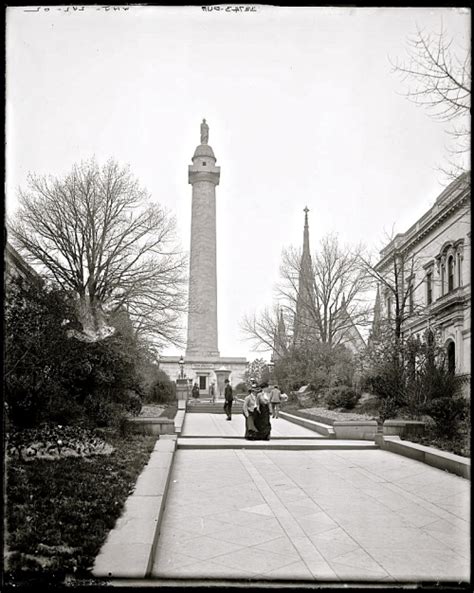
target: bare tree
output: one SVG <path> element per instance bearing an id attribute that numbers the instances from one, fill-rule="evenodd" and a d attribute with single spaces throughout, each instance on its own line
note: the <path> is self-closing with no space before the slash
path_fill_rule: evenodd
<path id="1" fill-rule="evenodd" d="M 416 286 L 411 280 L 419 269 L 419 263 L 413 255 L 408 256 L 402 252 L 395 252 L 386 267 L 382 267 L 361 256 L 361 261 L 367 272 L 377 283 L 381 287 L 387 303 L 387 316 L 384 320 L 384 324 L 392 328 L 396 340 L 401 338 L 403 325 L 406 320 L 416 314 L 413 294 L 417 287 L 424 282 L 424 278 L 419 280 Z"/>
<path id="2" fill-rule="evenodd" d="M 163 341 L 178 341 L 179 316 L 185 305 L 184 276 L 185 257 L 176 249 L 174 236 L 175 222 L 159 205 L 150 201 L 150 197 L 131 174 L 128 167 L 121 167 L 111 159 L 101 168 L 92 160 L 75 166 L 63 179 L 41 176 L 29 175 L 27 192 L 20 190 L 20 207 L 14 219 L 9 225 L 14 243 L 27 260 L 40 265 L 45 276 L 76 298 L 78 315 L 83 327 L 83 337 L 90 340 L 101 339 L 113 331 L 107 324 L 109 314 L 122 310 L 127 311 L 138 333 Z"/>
<path id="3" fill-rule="evenodd" d="M 275 305 L 272 309 L 267 307 L 259 314 L 246 315 L 242 320 L 240 325 L 246 339 L 250 341 L 254 351 L 260 352 L 273 350 L 275 345 L 275 340 L 277 335 L 279 318 L 279 308 Z"/>
<path id="4" fill-rule="evenodd" d="M 470 147 L 471 72 L 471 58 L 469 49 L 454 48 L 453 39 L 449 39 L 442 28 L 439 34 L 425 32 L 417 28 L 417 33 L 408 39 L 407 46 L 408 59 L 391 62 L 395 72 L 401 75 L 403 81 L 407 83 L 406 98 L 426 108 L 431 115 L 439 121 L 452 123 L 452 127 L 448 130 L 454 141 L 450 151 L 453 156 L 467 152 Z M 455 167 L 449 176 L 457 176 L 463 171 L 459 164 L 450 162 Z"/>
<path id="5" fill-rule="evenodd" d="M 305 335 L 307 342 L 316 340 L 332 345 L 340 344 L 348 341 L 350 333 L 356 331 L 354 327 L 368 325 L 371 314 L 371 306 L 365 298 L 366 291 L 370 288 L 371 282 L 360 262 L 361 246 L 354 249 L 341 247 L 336 236 L 330 235 L 322 240 L 319 248 L 312 258 L 312 269 L 307 276 L 302 268 L 301 251 L 291 248 L 283 251 L 280 272 L 283 279 L 277 288 L 280 305 L 264 309 L 261 313 L 244 317 L 241 327 L 248 340 L 252 341 L 256 350 L 277 350 L 276 354 L 285 355 L 287 344 L 278 344 L 278 328 L 280 311 L 283 311 L 289 343 L 293 341 L 294 320 L 298 310 L 301 333 Z"/>
<path id="6" fill-rule="evenodd" d="M 360 265 L 359 257 L 361 250 L 360 246 L 353 249 L 340 245 L 337 236 L 329 235 L 322 239 L 312 259 L 312 274 L 304 279 L 304 283 L 299 282 L 301 274 L 301 252 L 292 248 L 284 250 L 280 272 L 283 279 L 278 288 L 279 296 L 287 302 L 289 308 L 296 312 L 296 305 L 302 301 L 307 315 L 303 315 L 306 324 L 305 331 L 310 335 L 314 335 L 322 342 L 335 345 L 347 341 L 348 333 L 356 326 L 368 325 L 371 311 L 365 297 L 366 292 L 370 286 L 366 272 Z"/>

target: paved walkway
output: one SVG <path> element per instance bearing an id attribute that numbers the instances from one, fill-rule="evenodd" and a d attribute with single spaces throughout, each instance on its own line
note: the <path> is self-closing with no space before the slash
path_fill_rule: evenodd
<path id="1" fill-rule="evenodd" d="M 243 438 L 245 431 L 245 423 L 243 413 L 233 414 L 231 421 L 227 421 L 225 414 L 188 413 L 186 416 L 182 436 L 191 437 L 236 437 Z M 298 438 L 323 438 L 321 435 L 303 427 L 292 423 L 280 418 L 271 420 L 272 429 L 271 434 L 271 439 L 287 437 Z"/>
<path id="2" fill-rule="evenodd" d="M 187 578 L 297 580 L 409 582 L 441 580 L 468 581 L 470 573 L 469 500 L 471 482 L 419 462 L 381 450 L 320 450 L 316 451 L 254 450 L 180 450 L 176 452 L 166 507 L 151 574 L 156 578 Z M 208 426 L 219 435 L 232 435 L 234 430 L 242 434 L 243 424 L 227 422 L 222 415 L 199 419 L 200 414 L 187 414 L 185 433 L 206 432 Z M 273 434 L 305 429 L 277 419 Z"/>

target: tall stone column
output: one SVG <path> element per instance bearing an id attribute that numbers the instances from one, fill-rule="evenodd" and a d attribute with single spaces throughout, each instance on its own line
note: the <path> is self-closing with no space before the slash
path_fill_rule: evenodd
<path id="1" fill-rule="evenodd" d="M 219 357 L 218 344 L 217 305 L 216 237 L 216 204 L 215 187 L 219 184 L 220 168 L 215 166 L 216 160 L 212 148 L 208 144 L 209 129 L 204 119 L 201 128 L 201 143 L 196 149 L 192 160 L 193 164 L 189 166 L 189 182 L 192 186 L 192 205 L 190 261 L 188 328 L 186 356 Z"/>

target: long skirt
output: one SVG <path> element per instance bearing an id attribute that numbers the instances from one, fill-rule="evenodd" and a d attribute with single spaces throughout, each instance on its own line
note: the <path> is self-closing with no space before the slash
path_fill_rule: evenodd
<path id="1" fill-rule="evenodd" d="M 254 417 L 255 411 L 249 413 L 248 417 L 245 417 L 245 439 L 250 440 L 257 440 L 258 436 L 258 432 L 254 422 Z"/>
<path id="2" fill-rule="evenodd" d="M 271 427 L 270 418 L 270 412 L 269 405 L 265 404 L 260 404 L 260 410 L 258 413 L 257 409 L 254 414 L 254 423 L 257 429 L 258 433 L 257 440 L 270 440 Z"/>

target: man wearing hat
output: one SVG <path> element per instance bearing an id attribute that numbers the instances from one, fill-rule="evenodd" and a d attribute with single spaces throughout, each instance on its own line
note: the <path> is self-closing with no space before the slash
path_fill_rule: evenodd
<path id="1" fill-rule="evenodd" d="M 225 385 L 224 398 L 225 396 L 224 410 L 227 415 L 227 420 L 229 421 L 231 420 L 231 416 L 233 399 L 233 393 L 232 388 L 228 379 L 225 380 Z"/>

